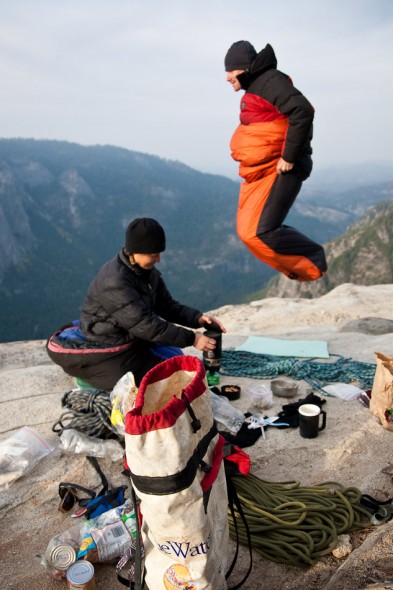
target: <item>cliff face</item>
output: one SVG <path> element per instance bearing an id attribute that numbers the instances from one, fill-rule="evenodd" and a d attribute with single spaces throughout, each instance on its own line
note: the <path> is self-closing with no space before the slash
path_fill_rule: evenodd
<path id="1" fill-rule="evenodd" d="M 87 147 L 63 142 L 0 139 L 0 307 L 1 341 L 43 338 L 60 326 L 78 317 L 81 304 L 89 283 L 102 264 L 115 255 L 123 244 L 124 229 L 132 218 L 144 216 L 156 217 L 167 232 L 167 248 L 162 258 L 160 269 L 171 292 L 177 300 L 203 310 L 260 297 L 259 293 L 276 274 L 272 269 L 255 258 L 239 240 L 236 233 L 236 218 L 239 184 L 224 177 L 201 173 L 178 162 L 167 161 L 154 156 L 108 146 Z M 377 200 L 389 196 L 389 184 L 342 194 L 309 194 L 306 182 L 286 221 L 313 239 L 327 244 L 331 270 L 326 280 L 300 287 L 286 279 L 276 284 L 270 294 L 315 296 L 343 282 L 362 282 L 363 275 L 368 284 L 392 281 L 389 245 L 391 224 L 383 223 L 383 215 L 389 216 L 387 210 L 377 214 L 380 224 L 375 233 L 362 229 L 363 240 L 349 233 L 339 244 L 330 241 L 346 233 L 348 225 Z M 353 254 L 354 239 L 360 256 Z M 378 257 L 378 274 L 373 262 Z"/>
<path id="2" fill-rule="evenodd" d="M 104 262 L 116 255 L 124 242 L 124 231 L 131 219 L 142 216 L 155 217 L 164 225 L 167 235 L 167 250 L 161 264 L 167 284 L 178 300 L 203 309 L 221 303 L 228 292 L 220 283 L 227 281 L 231 284 L 230 299 L 236 302 L 243 294 L 245 279 L 255 277 L 257 264 L 236 238 L 235 221 L 238 184 L 223 177 L 202 174 L 178 163 L 165 161 L 155 157 L 110 147 L 85 148 L 72 144 L 23 140 L 0 140 L 0 319 L 2 326 L 0 341 L 45 337 L 57 327 L 79 316 L 79 310 L 89 282 Z M 260 269 L 262 277 L 267 269 Z"/>
<path id="3" fill-rule="evenodd" d="M 344 283 L 351 283 L 361 285 L 387 284 L 393 282 L 393 201 L 377 204 L 371 209 L 341 237 L 327 243 L 325 248 L 328 262 L 328 274 L 321 280 L 311 283 L 299 283 L 280 277 L 273 279 L 263 295 L 270 297 L 314 297 L 322 295 Z"/>
<path id="4" fill-rule="evenodd" d="M 18 179 L 11 167 L 4 162 L 0 162 L 0 250 L 3 254 L 0 257 L 0 283 L 6 269 L 15 266 L 24 259 L 29 250 L 34 250 L 36 246 L 36 240 L 30 224 L 29 217 L 27 212 L 30 199 L 29 195 L 25 191 L 22 184 Z"/>

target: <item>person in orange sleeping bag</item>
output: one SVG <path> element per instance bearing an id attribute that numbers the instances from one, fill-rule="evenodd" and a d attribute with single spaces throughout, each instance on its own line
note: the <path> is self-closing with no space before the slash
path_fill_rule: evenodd
<path id="1" fill-rule="evenodd" d="M 301 281 L 313 281 L 326 274 L 327 266 L 323 247 L 291 227 L 283 223 L 301 188 L 303 181 L 310 175 L 312 168 L 311 149 L 314 109 L 308 100 L 294 87 L 290 78 L 277 69 L 277 60 L 273 49 L 269 43 L 258 55 L 249 41 L 239 41 L 231 45 L 225 57 L 226 78 L 236 92 L 242 89 L 246 91 L 241 100 L 240 124 L 235 131 L 230 144 L 233 159 L 239 162 L 239 174 L 244 180 L 241 186 L 237 216 L 237 232 L 239 237 L 256 257 L 290 278 Z"/>

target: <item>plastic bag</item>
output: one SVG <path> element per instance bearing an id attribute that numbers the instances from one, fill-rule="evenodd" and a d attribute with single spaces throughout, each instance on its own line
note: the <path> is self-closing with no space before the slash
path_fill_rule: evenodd
<path id="1" fill-rule="evenodd" d="M 76 555 L 80 545 L 81 539 L 81 524 L 78 523 L 65 531 L 53 537 L 48 544 L 44 553 L 41 557 L 40 563 L 44 566 L 47 572 L 53 579 L 58 580 L 64 579 L 66 576 L 67 565 L 62 567 L 59 563 L 55 561 L 56 557 L 57 551 L 61 549 L 64 551 L 67 550 L 69 556 L 73 555 L 73 559 L 76 560 Z M 68 567 L 72 562 L 71 557 L 69 560 Z"/>
<path id="2" fill-rule="evenodd" d="M 133 372 L 128 372 L 117 382 L 110 395 L 110 399 L 112 403 L 112 410 L 110 418 L 111 422 L 116 429 L 119 435 L 124 436 L 125 431 L 124 424 L 124 418 L 128 411 L 133 408 L 138 390 L 135 383 Z"/>
<path id="3" fill-rule="evenodd" d="M 101 562 L 108 562 L 124 554 L 131 545 L 133 539 L 136 535 L 136 516 L 131 502 L 129 499 L 121 506 L 107 511 L 95 518 L 85 521 L 81 528 L 81 544 L 77 556 L 78 559 L 86 559 L 92 563 Z"/>
<path id="4" fill-rule="evenodd" d="M 273 394 L 270 388 L 263 384 L 259 384 L 257 385 L 252 385 L 247 388 L 247 393 L 251 399 L 254 407 L 260 410 L 265 410 L 271 408 L 273 404 Z"/>
<path id="5" fill-rule="evenodd" d="M 332 396 L 337 397 L 346 401 L 351 401 L 357 399 L 363 391 L 362 389 L 351 384 L 341 383 L 335 383 L 323 387 L 322 389 L 327 393 Z"/>
<path id="6" fill-rule="evenodd" d="M 0 490 L 7 488 L 12 482 L 31 471 L 41 458 L 51 453 L 53 449 L 41 436 L 35 429 L 28 427 L 24 427 L 8 438 L 0 443 Z"/>
<path id="7" fill-rule="evenodd" d="M 216 420 L 228 428 L 231 432 L 237 433 L 240 429 L 245 419 L 244 413 L 232 406 L 228 399 L 222 396 L 217 395 L 213 391 L 209 390 L 212 404 L 213 415 Z"/>
<path id="8" fill-rule="evenodd" d="M 388 356 L 378 352 L 375 354 L 377 361 L 376 369 L 373 382 L 369 407 L 372 414 L 378 418 L 382 426 L 389 431 L 393 431 L 393 356 Z"/>
<path id="9" fill-rule="evenodd" d="M 117 440 L 111 439 L 101 439 L 87 435 L 71 428 L 63 430 L 60 436 L 60 443 L 59 447 L 62 452 L 69 454 L 79 454 L 97 457 L 100 458 L 107 458 L 113 461 L 117 461 L 123 458 L 124 451 L 121 445 Z"/>
<path id="10" fill-rule="evenodd" d="M 131 500 L 127 499 L 122 506 L 111 509 L 95 518 L 75 525 L 55 536 L 50 540 L 44 553 L 41 557 L 40 563 L 44 566 L 48 574 L 55 580 L 60 580 L 66 577 L 66 567 L 63 569 L 53 561 L 58 549 L 67 550 L 69 555 L 74 552 L 75 560 L 81 558 L 93 562 L 108 562 L 124 554 L 132 544 L 136 529 L 135 514 Z M 90 535 L 91 541 L 87 540 Z"/>

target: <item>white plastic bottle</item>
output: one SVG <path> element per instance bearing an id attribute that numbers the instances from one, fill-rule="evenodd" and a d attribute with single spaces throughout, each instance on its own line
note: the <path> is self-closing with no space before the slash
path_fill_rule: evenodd
<path id="1" fill-rule="evenodd" d="M 226 397 L 217 395 L 209 389 L 212 403 L 213 415 L 215 419 L 226 427 L 232 432 L 237 433 L 240 429 L 245 419 L 244 414 L 233 406 Z"/>
<path id="2" fill-rule="evenodd" d="M 101 439 L 86 435 L 83 433 L 74 429 L 64 429 L 60 436 L 60 450 L 68 454 L 79 454 L 92 456 L 100 458 L 107 458 L 116 461 L 120 460 L 124 454 L 124 450 L 118 441 L 114 439 Z"/>

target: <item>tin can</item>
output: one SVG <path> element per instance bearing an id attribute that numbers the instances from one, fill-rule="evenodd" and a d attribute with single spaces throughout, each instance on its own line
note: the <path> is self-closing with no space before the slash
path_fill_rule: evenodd
<path id="1" fill-rule="evenodd" d="M 67 580 L 67 586 L 69 590 L 96 590 L 96 586 L 94 576 L 94 568 L 92 564 L 87 561 L 81 560 L 77 561 L 69 567 L 66 578 Z"/>
<path id="2" fill-rule="evenodd" d="M 76 554 L 75 550 L 72 546 L 64 544 L 59 544 L 52 549 L 50 553 L 49 560 L 54 569 L 59 572 L 63 574 L 64 578 L 68 569 L 76 560 Z"/>

